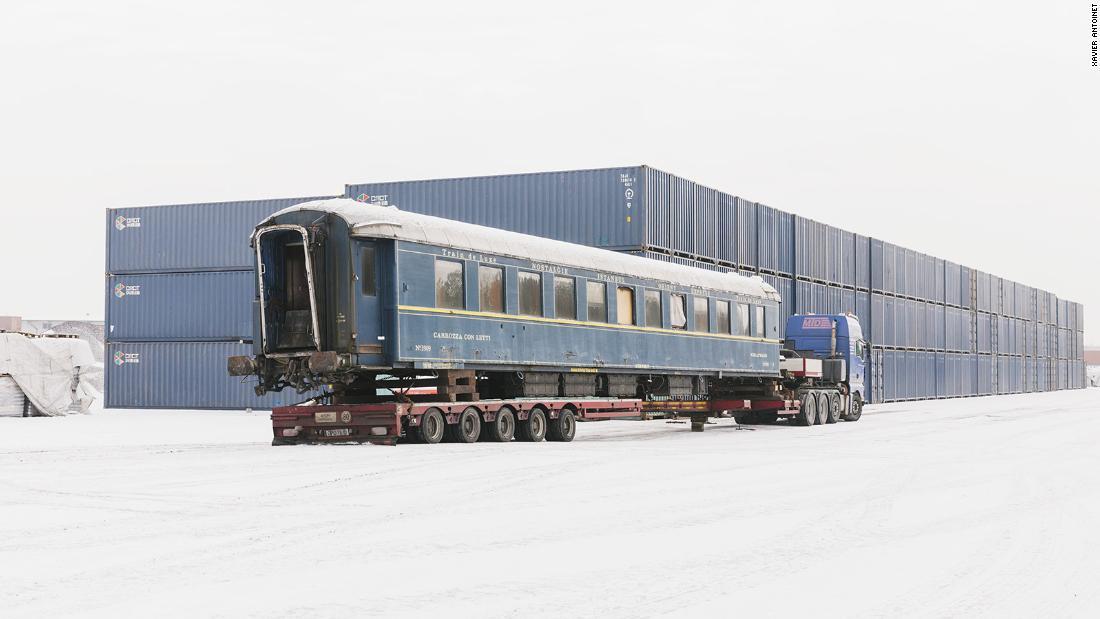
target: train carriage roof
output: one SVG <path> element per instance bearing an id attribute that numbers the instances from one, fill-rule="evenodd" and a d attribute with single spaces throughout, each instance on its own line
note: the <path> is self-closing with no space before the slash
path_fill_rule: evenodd
<path id="1" fill-rule="evenodd" d="M 779 293 L 759 277 L 719 272 L 530 235 L 404 211 L 396 207 L 372 205 L 341 198 L 305 202 L 282 210 L 271 217 L 296 211 L 316 211 L 333 213 L 346 221 L 353 237 L 389 238 L 468 251 L 475 251 L 638 278 L 662 280 L 677 284 L 781 301 Z"/>

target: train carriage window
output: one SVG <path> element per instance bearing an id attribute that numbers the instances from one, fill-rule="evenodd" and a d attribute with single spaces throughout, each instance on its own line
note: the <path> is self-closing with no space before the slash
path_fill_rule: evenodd
<path id="1" fill-rule="evenodd" d="M 576 319 L 576 304 L 575 279 L 568 277 L 554 276 L 554 283 L 555 307 L 555 315 L 558 318 L 571 319 Z"/>
<path id="2" fill-rule="evenodd" d="M 602 282 L 588 281 L 586 287 L 587 295 L 588 321 L 599 322 L 607 322 L 607 309 L 606 284 Z"/>
<path id="3" fill-rule="evenodd" d="M 617 323 L 621 325 L 635 325 L 635 295 L 633 287 L 619 286 L 616 290 L 617 312 Z"/>
<path id="4" fill-rule="evenodd" d="M 716 301 L 716 311 L 717 333 L 730 334 L 730 318 L 729 311 L 730 305 L 729 301 Z"/>
<path id="5" fill-rule="evenodd" d="M 540 274 L 531 272 L 520 271 L 518 275 L 519 309 L 519 313 L 523 315 L 542 316 L 543 312 L 541 278 Z"/>
<path id="6" fill-rule="evenodd" d="M 455 309 L 465 309 L 464 266 L 462 262 L 442 259 L 437 259 L 435 265 L 436 305 L 438 308 Z"/>
<path id="7" fill-rule="evenodd" d="M 693 300 L 694 318 L 694 331 L 701 332 L 709 332 L 709 315 L 708 298 L 695 296 Z"/>
<path id="8" fill-rule="evenodd" d="M 505 309 L 504 300 L 504 268 L 479 265 L 478 270 L 480 311 L 503 313 Z"/>
<path id="9" fill-rule="evenodd" d="M 752 337 L 765 338 L 765 312 L 763 306 L 753 306 L 754 318 L 752 328 Z"/>
<path id="10" fill-rule="evenodd" d="M 734 335 L 747 336 L 750 334 L 749 317 L 749 305 L 741 303 L 735 303 L 736 312 L 734 316 Z"/>
<path id="11" fill-rule="evenodd" d="M 645 290 L 645 326 L 649 327 L 660 328 L 662 324 L 661 299 L 661 292 L 657 290 Z"/>
<path id="12" fill-rule="evenodd" d="M 686 329 L 687 324 L 686 311 L 686 296 L 681 294 L 670 294 L 670 324 L 673 329 Z"/>
<path id="13" fill-rule="evenodd" d="M 362 271 L 361 276 L 362 294 L 366 296 L 376 296 L 377 292 L 376 253 L 376 248 L 373 246 L 363 246 L 361 254 L 362 258 Z"/>

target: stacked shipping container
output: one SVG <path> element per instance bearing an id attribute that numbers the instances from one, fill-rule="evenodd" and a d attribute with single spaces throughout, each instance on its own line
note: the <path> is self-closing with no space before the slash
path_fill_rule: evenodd
<path id="1" fill-rule="evenodd" d="M 108 211 L 106 298 L 106 406 L 114 408 L 207 408 L 220 409 L 265 408 L 301 400 L 291 393 L 257 397 L 250 382 L 230 377 L 225 369 L 228 356 L 250 354 L 253 335 L 252 308 L 255 287 L 249 237 L 257 222 L 284 207 L 314 198 L 285 199 L 113 209 Z"/>
<path id="2" fill-rule="evenodd" d="M 876 239 L 869 238 L 706 187 L 646 166 L 499 176 L 347 185 L 344 196 L 370 203 L 646 256 L 708 269 L 760 275 L 782 294 L 784 313 L 855 313 L 872 345 L 872 401 L 889 401 L 1085 387 L 1082 308 L 1055 295 Z M 256 223 L 283 206 L 315 198 L 112 210 L 108 214 L 108 349 L 124 359 L 108 373 L 108 406 L 268 407 L 293 396 L 260 400 L 244 385 L 224 386 L 224 359 L 251 341 L 252 260 L 247 237 Z M 178 363 L 180 371 L 127 382 L 121 378 L 130 350 L 162 364 Z M 132 287 L 149 302 L 138 308 L 127 305 L 126 290 Z M 202 381 L 221 381 L 210 396 L 199 386 Z"/>

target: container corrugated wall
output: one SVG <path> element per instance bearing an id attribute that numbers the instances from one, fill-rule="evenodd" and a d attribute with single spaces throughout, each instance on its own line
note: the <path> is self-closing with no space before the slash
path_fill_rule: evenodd
<path id="1" fill-rule="evenodd" d="M 796 218 L 788 213 L 762 205 L 757 205 L 758 247 L 758 266 L 760 270 L 789 276 L 792 272 L 794 251 L 792 244 L 793 236 L 792 227 Z"/>
<path id="2" fill-rule="evenodd" d="M 718 261 L 729 264 L 736 264 L 739 259 L 739 232 L 740 226 L 738 214 L 739 210 L 738 201 L 735 197 L 720 192 L 718 197 L 717 216 L 717 248 L 716 257 Z"/>
<path id="3" fill-rule="evenodd" d="M 119 275 L 107 277 L 107 302 L 105 328 L 107 341 L 239 341 L 252 339 L 252 304 L 255 293 L 255 277 L 252 271 L 214 271 L 182 273 Z"/>
<path id="4" fill-rule="evenodd" d="M 394 205 L 404 210 L 593 246 L 626 249 L 645 249 L 650 247 L 679 251 L 694 247 L 694 227 L 689 225 L 694 214 L 695 183 L 641 165 L 617 168 L 459 178 L 367 183 L 345 186 L 345 196 L 365 202 L 384 205 Z"/>
<path id="5" fill-rule="evenodd" d="M 254 394 L 255 380 L 228 376 L 225 363 L 229 356 L 251 354 L 251 345 L 227 342 L 144 342 L 136 343 L 108 342 L 106 346 L 105 371 L 106 407 L 114 408 L 244 409 L 249 408 L 265 409 L 303 401 L 307 396 L 297 395 L 291 390 L 260 397 Z"/>
<path id="6" fill-rule="evenodd" d="M 737 197 L 738 235 L 738 264 L 744 268 L 755 269 L 757 264 L 757 241 L 758 237 L 757 226 L 757 204 Z"/>

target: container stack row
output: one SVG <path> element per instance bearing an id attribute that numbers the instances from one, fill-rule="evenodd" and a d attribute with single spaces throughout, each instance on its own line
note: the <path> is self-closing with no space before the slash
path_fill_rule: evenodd
<path id="1" fill-rule="evenodd" d="M 256 223 L 279 209 L 315 198 L 284 199 L 158 206 L 108 210 L 107 224 L 106 291 L 105 324 L 106 339 L 105 388 L 106 407 L 117 408 L 265 409 L 299 400 L 291 393 L 256 396 L 251 383 L 229 376 L 225 367 L 228 356 L 251 354 L 253 302 L 255 283 L 249 237 Z"/>
<path id="2" fill-rule="evenodd" d="M 647 166 L 623 168 L 348 185 L 344 196 L 365 202 L 398 206 L 403 209 L 617 250 L 713 270 L 760 275 L 782 294 L 785 314 L 850 312 L 858 316 L 872 347 L 872 400 L 887 401 L 1011 393 L 1081 387 L 1084 383 L 1080 306 L 1047 292 L 941 258 L 865 236 L 723 192 Z"/>
<path id="3" fill-rule="evenodd" d="M 782 294 L 784 314 L 850 312 L 857 315 L 871 344 L 870 399 L 876 402 L 1079 388 L 1085 386 L 1082 307 L 1043 290 L 735 196 L 647 166 L 347 185 L 343 196 L 355 200 L 721 271 L 761 276 Z M 226 384 L 225 357 L 247 350 L 252 338 L 252 263 L 247 239 L 256 223 L 282 207 L 315 198 L 116 209 L 108 212 L 108 349 L 121 361 L 108 372 L 108 406 L 215 408 L 267 408 L 282 401 L 278 398 L 255 398 L 248 385 Z"/>

